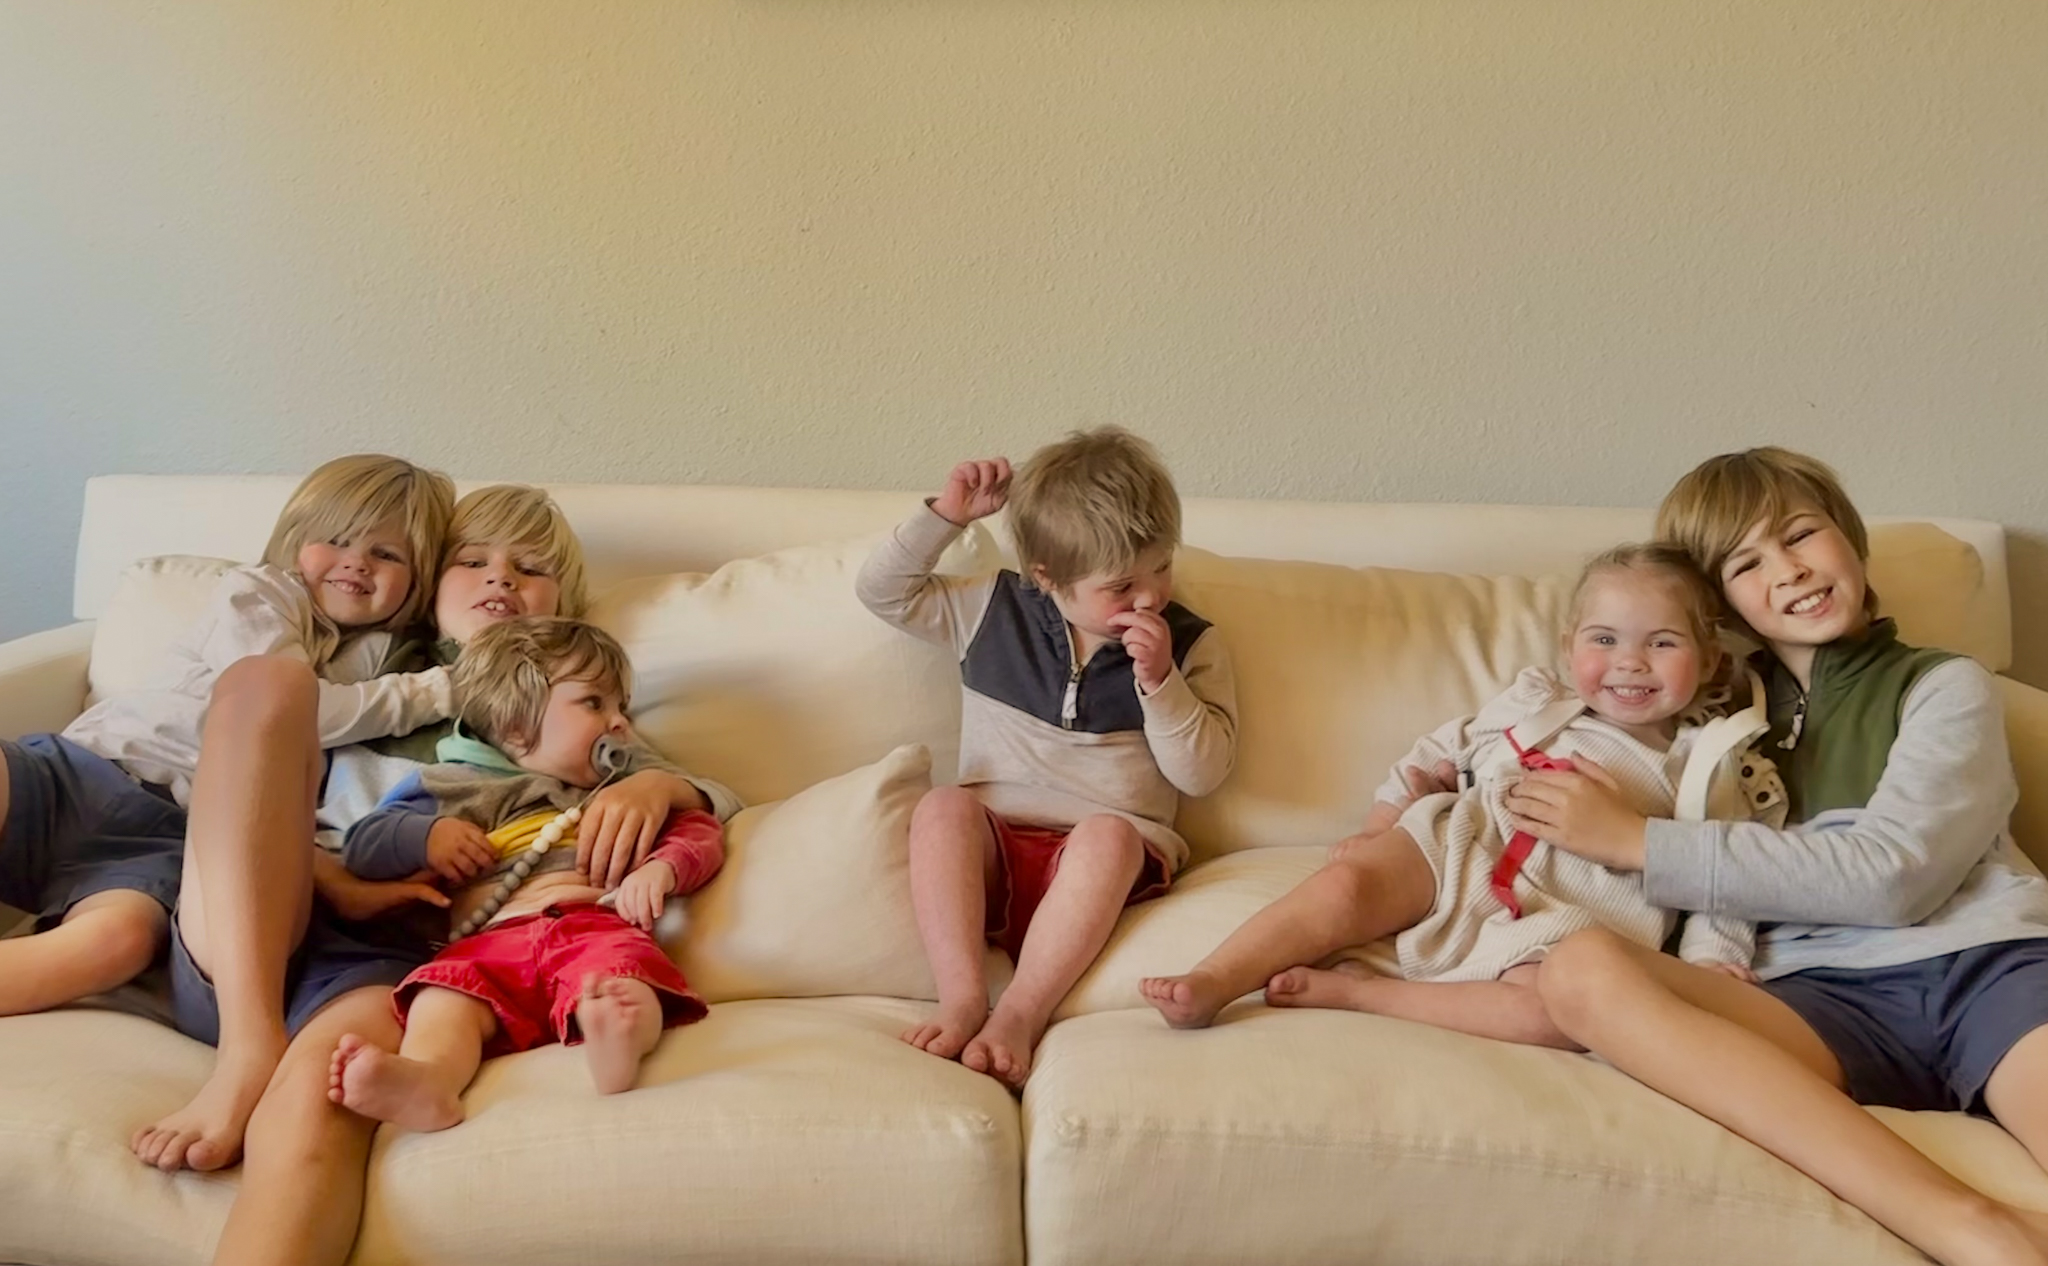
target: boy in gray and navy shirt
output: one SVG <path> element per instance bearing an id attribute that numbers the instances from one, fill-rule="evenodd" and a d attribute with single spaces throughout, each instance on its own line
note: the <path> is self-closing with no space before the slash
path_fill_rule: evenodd
<path id="1" fill-rule="evenodd" d="M 1189 852 L 1172 825 L 1181 794 L 1206 795 L 1226 777 L 1235 758 L 1236 710 L 1231 665 L 1215 628 L 1171 599 L 1173 553 L 1180 541 L 1180 505 L 1170 477 L 1150 446 L 1118 428 L 1098 428 L 1038 451 L 1012 482 L 1004 459 L 961 463 L 941 492 L 874 551 L 857 580 L 862 603 L 896 628 L 951 648 L 962 664 L 963 702 L 959 786 L 934 789 L 918 806 L 910 834 L 913 901 L 940 995 L 937 1015 L 903 1035 L 914 1045 L 1020 1087 L 1051 1013 L 1100 950 L 1124 905 L 1163 893 Z M 966 525 L 1007 505 L 1021 569 L 961 580 L 932 575 L 938 558 Z M 991 1014 L 983 969 L 983 939 L 1006 949 L 1017 962 L 1016 976 Z"/>

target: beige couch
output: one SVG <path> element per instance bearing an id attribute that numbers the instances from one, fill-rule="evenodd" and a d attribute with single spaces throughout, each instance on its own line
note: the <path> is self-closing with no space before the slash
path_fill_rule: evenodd
<path id="1" fill-rule="evenodd" d="M 931 995 L 903 888 L 903 817 L 931 776 L 948 777 L 957 726 L 957 679 L 942 653 L 889 632 L 850 595 L 862 542 L 916 505 L 911 494 L 588 486 L 555 490 L 590 547 L 603 621 L 626 640 L 639 668 L 635 710 L 650 738 L 759 805 L 733 823 L 731 864 L 672 931 L 675 953 L 715 1004 L 708 1021 L 668 1036 L 633 1093 L 599 1100 L 574 1057 L 555 1047 L 489 1064 L 470 1093 L 470 1120 L 435 1136 L 381 1135 L 357 1260 L 364 1263 L 859 1262 L 1097 1264 L 1210 1262 L 1558 1263 L 1913 1262 L 1917 1255 L 1780 1162 L 1593 1061 L 1351 1014 L 1270 1011 L 1247 999 L 1205 1033 L 1170 1033 L 1134 992 L 1139 975 L 1183 969 L 1255 907 L 1297 882 L 1365 812 L 1368 792 L 1415 734 L 1479 702 L 1524 663 L 1549 656 L 1568 578 L 1586 553 L 1648 530 L 1645 510 L 1190 502 L 1179 593 L 1229 635 L 1242 687 L 1242 755 L 1226 788 L 1181 815 L 1196 858 L 1168 897 L 1130 912 L 1049 1033 L 1021 1103 L 986 1079 L 895 1040 Z M 234 1194 L 237 1175 L 162 1177 L 125 1153 L 131 1129 L 182 1102 L 209 1069 L 208 1049 L 132 1015 L 76 1010 L 0 1021 L 0 1262 L 202 1263 Z M 289 479 L 104 478 L 89 485 L 71 627 L 0 645 L 0 734 L 61 728 L 88 695 L 132 683 L 206 592 L 207 564 L 129 565 L 149 554 L 246 557 L 261 544 Z M 2011 645 L 2002 536 L 1996 524 L 1882 525 L 1872 572 L 1907 633 L 2006 666 Z M 1888 1124 L 1987 1191 L 2048 1210 L 2048 1180 L 2001 1130 L 1960 1116 L 1881 1114 Z M 2008 682 L 2023 841 L 2043 856 L 2047 830 L 2048 695 Z M 1002 541 L 976 531 L 951 556 L 959 569 L 993 565 Z"/>

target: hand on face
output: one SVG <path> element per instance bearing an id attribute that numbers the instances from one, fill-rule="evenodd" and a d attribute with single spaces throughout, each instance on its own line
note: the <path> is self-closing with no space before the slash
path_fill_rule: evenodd
<path id="1" fill-rule="evenodd" d="M 551 616 L 559 613 L 560 585 L 543 560 L 524 547 L 499 543 L 471 543 L 459 547 L 440 576 L 435 595 L 434 622 L 442 635 L 463 643 L 494 622 L 523 616 Z"/>
<path id="2" fill-rule="evenodd" d="M 295 558 L 295 568 L 321 612 L 342 629 L 357 629 L 383 624 L 399 611 L 410 592 L 414 574 L 409 545 L 399 525 L 384 523 L 351 536 L 303 543 Z"/>
<path id="3" fill-rule="evenodd" d="M 1148 694 L 1156 692 L 1164 683 L 1173 666 L 1171 635 L 1165 620 L 1154 611 L 1147 608 L 1134 609 L 1110 616 L 1107 623 L 1120 632 L 1122 644 L 1131 658 L 1139 686 Z"/>
<path id="4" fill-rule="evenodd" d="M 1173 598 L 1173 554 L 1166 546 L 1153 546 L 1141 552 L 1127 571 L 1098 573 L 1081 578 L 1065 589 L 1052 586 L 1042 567 L 1034 569 L 1034 583 L 1048 591 L 1064 619 L 1091 639 L 1118 639 L 1133 659 L 1139 683 L 1148 694 L 1158 689 L 1173 669 L 1171 634 L 1161 614 Z"/>
<path id="5" fill-rule="evenodd" d="M 1012 468 L 1007 458 L 997 458 L 962 462 L 951 471 L 946 486 L 932 504 L 933 510 L 951 523 L 961 527 L 998 511 L 1006 504 L 1012 477 Z"/>

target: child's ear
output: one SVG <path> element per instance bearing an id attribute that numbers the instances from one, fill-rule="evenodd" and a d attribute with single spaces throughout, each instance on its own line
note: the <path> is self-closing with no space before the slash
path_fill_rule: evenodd
<path id="1" fill-rule="evenodd" d="M 1050 581 L 1049 574 L 1042 564 L 1031 564 L 1028 573 L 1028 578 L 1033 585 L 1042 592 L 1049 594 L 1053 591 L 1054 587 Z"/>

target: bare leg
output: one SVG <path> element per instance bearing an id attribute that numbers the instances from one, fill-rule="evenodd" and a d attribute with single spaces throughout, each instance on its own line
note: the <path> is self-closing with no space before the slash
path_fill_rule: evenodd
<path id="1" fill-rule="evenodd" d="M 288 959 L 304 934 L 310 912 L 313 821 L 321 772 L 317 725 L 317 683 L 310 669 L 297 661 L 259 656 L 233 664 L 217 681 L 202 735 L 203 756 L 194 780 L 178 915 L 180 933 L 197 966 L 213 981 L 221 1015 L 215 1072 L 189 1104 L 135 1136 L 136 1155 L 166 1171 L 184 1167 L 208 1171 L 230 1164 L 240 1152 L 243 1132 L 285 1049 L 284 978 Z"/>
<path id="2" fill-rule="evenodd" d="M 1995 1118 L 2029 1150 L 2038 1164 L 2048 1169 L 2048 1026 L 2033 1030 L 2009 1051 L 1993 1073 L 1985 1089 L 1986 1103 Z"/>
<path id="3" fill-rule="evenodd" d="M 24 1014 L 48 1009 L 125 984 L 147 968 L 164 942 L 169 918 L 156 900 L 133 890 L 108 890 L 93 895 L 72 906 L 59 926 L 43 933 L 0 939 L 0 1015 Z M 0 820 L 4 820 L 5 806 L 0 803 Z"/>
<path id="4" fill-rule="evenodd" d="M 643 981 L 625 977 L 600 978 L 594 974 L 584 980 L 576 1015 L 587 1064 L 595 1087 L 600 1094 L 616 1094 L 633 1087 L 642 1059 L 656 1047 L 664 1029 L 661 1003 L 654 990 Z"/>
<path id="5" fill-rule="evenodd" d="M 1227 1003 L 1264 985 L 1282 969 L 1315 962 L 1339 950 L 1365 944 L 1414 925 L 1429 913 L 1436 901 L 1436 877 L 1413 839 L 1404 831 L 1394 830 L 1372 837 L 1352 837 L 1333 849 L 1333 860 L 1286 895 L 1252 917 L 1185 976 L 1148 978 L 1140 982 L 1141 994 L 1176 1028 L 1206 1027 Z"/>
<path id="6" fill-rule="evenodd" d="M 213 1259 L 217 1266 L 342 1266 L 351 1252 L 360 1219 L 368 1155 L 376 1123 L 331 1103 L 327 1097 L 330 1055 L 343 1033 L 355 1033 L 375 1043 L 395 1045 L 400 1038 L 387 987 L 354 990 L 323 1009 L 293 1040 L 248 1125 L 246 1155 L 240 1186 Z"/>
<path id="7" fill-rule="evenodd" d="M 1378 975 L 1360 963 L 1344 962 L 1331 971 L 1298 966 L 1275 975 L 1267 986 L 1267 1002 L 1272 1006 L 1345 1009 L 1418 1022 L 1490 1039 L 1577 1051 L 1584 1049 L 1553 1025 L 1535 986 L 1541 965 L 1529 964 L 1510 969 L 1499 980 L 1464 982 L 1411 981 Z"/>
<path id="8" fill-rule="evenodd" d="M 1539 988 L 1558 1028 L 1633 1077 L 1727 1127 L 1799 1169 L 1918 1248 L 1949 1265 L 2048 1262 L 2048 1228 L 1964 1186 L 1842 1093 L 1840 1066 L 1808 1025 L 1767 991 L 1635 945 L 1602 929 L 1572 936 L 1551 953 L 1539 978 Z"/>
<path id="9" fill-rule="evenodd" d="M 984 934 L 986 891 L 998 878 L 995 843 L 984 806 L 970 793 L 958 787 L 938 787 L 925 795 L 914 812 L 909 841 L 909 863 L 913 904 L 921 937 L 935 977 L 940 1002 L 932 1020 L 904 1032 L 903 1041 L 944 1058 L 957 1058 L 988 1016 Z"/>
<path id="10" fill-rule="evenodd" d="M 1016 974 L 984 1026 L 967 1045 L 960 1058 L 965 1066 L 1021 1088 L 1029 1072 L 1032 1056 L 1054 1009 L 1105 945 L 1145 860 L 1143 839 L 1128 821 L 1109 814 L 1083 819 L 1067 837 L 1055 875 L 1033 917 L 1020 951 Z"/>
<path id="11" fill-rule="evenodd" d="M 353 1032 L 342 1035 L 333 1048 L 329 1069 L 328 1099 L 362 1116 L 419 1132 L 434 1132 L 460 1123 L 466 1114 L 460 1097 L 478 1071 L 484 1044 L 497 1030 L 496 1020 L 488 1004 L 455 990 L 431 987 L 420 990 L 409 1007 L 403 1040 L 396 1054 Z"/>

